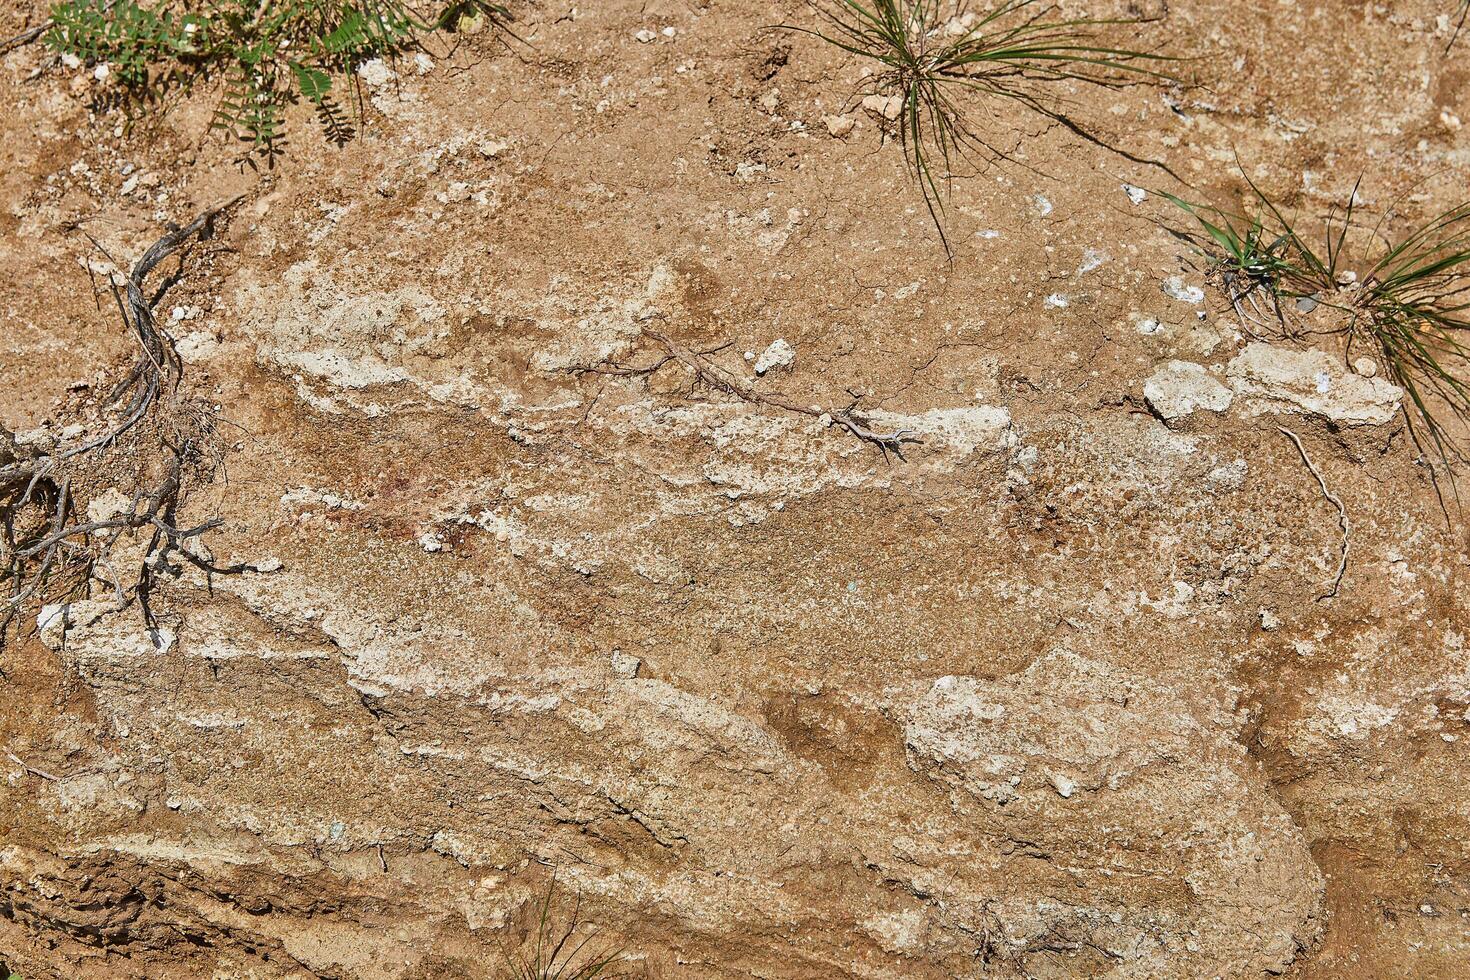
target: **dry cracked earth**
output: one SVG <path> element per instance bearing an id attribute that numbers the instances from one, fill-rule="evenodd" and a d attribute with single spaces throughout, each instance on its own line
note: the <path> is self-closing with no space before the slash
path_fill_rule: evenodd
<path id="1" fill-rule="evenodd" d="M 74 440 L 134 343 L 92 288 L 109 271 L 90 234 L 122 265 L 202 209 L 242 193 L 161 307 L 186 365 L 184 390 L 217 406 L 223 470 L 187 498 L 188 516 L 223 520 L 207 547 L 265 572 L 171 580 L 155 596 L 162 643 L 102 592 L 58 615 L 33 604 L 0 665 L 0 961 L 24 978 L 473 978 L 502 976 L 549 889 L 639 976 L 677 978 L 1459 978 L 1470 976 L 1470 678 L 1467 524 L 1408 438 L 1399 391 L 1328 331 L 1264 336 L 1244 332 L 1159 190 L 1239 201 L 1242 171 L 1308 215 L 1341 203 L 1361 175 L 1360 207 L 1424 217 L 1461 201 L 1470 173 L 1470 73 L 1437 2 L 1063 3 L 1067 13 L 1152 17 L 1137 35 L 1183 56 L 1181 84 L 1067 89 L 1070 111 L 1140 163 L 1006 104 L 977 111 L 1014 160 L 975 165 L 953 184 L 950 263 L 893 146 L 853 97 L 860 63 L 773 23 L 811 23 L 801 3 L 718 0 L 546 0 L 517 6 L 514 42 L 481 34 L 363 75 L 370 108 L 361 136 L 339 149 L 319 138 L 304 108 L 274 169 L 244 170 L 208 131 L 206 93 L 130 130 L 93 104 L 100 82 L 29 44 L 0 60 L 0 421 L 36 447 Z M 912 430 L 901 459 L 829 422 L 855 399 L 875 428 Z M 762 396 L 733 398 L 674 360 L 638 374 L 668 353 L 665 336 Z M 0 16 L 7 37 L 45 13 L 23 1 Z"/>

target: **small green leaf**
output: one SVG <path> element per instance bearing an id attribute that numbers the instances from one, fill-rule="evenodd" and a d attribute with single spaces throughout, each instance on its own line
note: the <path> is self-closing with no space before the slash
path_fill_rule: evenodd
<path id="1" fill-rule="evenodd" d="M 1242 258 L 1238 240 L 1235 236 L 1226 232 L 1217 226 L 1200 218 L 1199 221 L 1208 234 L 1230 254 L 1237 259 Z"/>
<path id="2" fill-rule="evenodd" d="M 320 105 L 325 97 L 329 94 L 332 87 L 332 81 L 329 75 L 322 71 L 303 65 L 293 60 L 289 65 L 295 76 L 302 95 L 314 104 Z"/>

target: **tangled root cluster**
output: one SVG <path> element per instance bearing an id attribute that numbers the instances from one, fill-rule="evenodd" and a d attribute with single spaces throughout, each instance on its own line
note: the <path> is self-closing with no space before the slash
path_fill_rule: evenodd
<path id="1" fill-rule="evenodd" d="M 141 257 L 123 281 L 109 282 L 120 316 L 141 349 L 130 369 L 83 416 L 93 419 L 93 428 L 57 444 L 22 442 L 0 425 L 0 587 L 6 591 L 0 613 L 0 650 L 27 608 L 38 602 L 65 603 L 101 592 L 112 595 L 118 608 L 137 603 L 154 644 L 163 645 L 151 598 L 161 577 L 178 577 L 190 565 L 208 573 L 237 574 L 253 569 L 247 564 L 217 565 L 202 538 L 221 523 L 216 518 L 193 525 L 180 524 L 179 511 L 193 488 L 213 482 L 222 465 L 215 441 L 217 417 L 210 404 L 180 395 L 183 368 L 170 335 L 154 321 L 153 311 L 182 272 L 183 254 L 193 242 L 209 239 L 215 218 L 234 201 L 203 213 L 188 226 L 171 230 Z M 160 264 L 178 254 L 178 269 L 148 293 L 148 279 Z"/>

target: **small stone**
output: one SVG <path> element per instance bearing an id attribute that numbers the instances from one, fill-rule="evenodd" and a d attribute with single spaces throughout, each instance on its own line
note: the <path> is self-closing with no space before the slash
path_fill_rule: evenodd
<path id="1" fill-rule="evenodd" d="M 613 671 L 619 676 L 630 679 L 636 678 L 641 667 L 641 659 L 616 649 L 612 652 L 611 659 Z"/>
<path id="2" fill-rule="evenodd" d="M 1213 377 L 1202 365 L 1186 361 L 1172 360 L 1161 366 L 1144 384 L 1143 393 L 1148 404 L 1164 421 L 1173 421 L 1193 414 L 1197 408 L 1215 412 L 1222 412 L 1229 408 L 1234 396 L 1232 390 Z"/>
<path id="3" fill-rule="evenodd" d="M 1148 198 L 1148 192 L 1140 187 L 1124 183 L 1122 187 L 1133 205 L 1137 205 L 1142 203 Z"/>
<path id="4" fill-rule="evenodd" d="M 648 44 L 657 39 L 657 34 L 650 29 L 644 28 L 635 33 L 634 37 L 640 43 Z"/>
<path id="5" fill-rule="evenodd" d="M 952 37 L 962 37 L 969 34 L 974 30 L 979 18 L 975 12 L 968 11 L 958 16 L 951 17 L 944 27 L 945 33 Z"/>
<path id="6" fill-rule="evenodd" d="M 767 165 L 758 161 L 745 160 L 736 165 L 735 177 L 742 183 L 753 183 L 769 170 Z"/>
<path id="7" fill-rule="evenodd" d="M 855 120 L 851 115 L 828 115 L 822 117 L 824 123 L 830 136 L 838 139 L 842 139 L 851 134 L 855 126 Z"/>
<path id="8" fill-rule="evenodd" d="M 1303 296 L 1297 298 L 1294 302 L 1295 308 L 1299 313 L 1306 314 L 1310 314 L 1318 307 L 1319 303 L 1316 297 L 1310 296 Z"/>
<path id="9" fill-rule="evenodd" d="M 509 141 L 500 139 L 487 139 L 479 142 L 477 148 L 482 157 L 489 159 L 495 158 L 508 149 L 510 145 Z"/>
<path id="10" fill-rule="evenodd" d="M 1356 359 L 1353 363 L 1354 372 L 1360 376 L 1368 378 L 1372 378 L 1376 376 L 1378 372 L 1378 364 L 1374 359 L 1365 356 Z"/>
<path id="11" fill-rule="evenodd" d="M 1279 629 L 1281 625 L 1281 620 L 1270 610 L 1264 609 L 1260 611 L 1260 626 L 1262 630 L 1269 632 Z"/>
<path id="12" fill-rule="evenodd" d="M 757 375 L 763 375 L 774 368 L 788 368 L 794 362 L 795 352 L 791 345 L 784 339 L 777 339 L 764 350 L 754 363 L 754 370 Z"/>
<path id="13" fill-rule="evenodd" d="M 425 552 L 432 553 L 441 552 L 444 548 L 444 544 L 442 540 L 436 533 L 429 531 L 420 536 L 418 540 L 419 544 Z"/>
<path id="14" fill-rule="evenodd" d="M 663 36 L 670 38 L 676 37 L 677 29 L 672 26 L 668 26 L 663 28 L 661 32 Z"/>
<path id="15" fill-rule="evenodd" d="M 99 65 L 94 69 L 93 76 L 98 82 L 104 82 L 110 77 L 110 68 L 108 64 L 104 63 Z"/>
<path id="16" fill-rule="evenodd" d="M 885 96 L 875 94 L 865 97 L 862 101 L 861 105 L 863 109 L 874 116 L 890 121 L 897 120 L 903 111 L 903 98 L 897 95 Z"/>
<path id="17" fill-rule="evenodd" d="M 1070 798 L 1073 794 L 1076 788 L 1076 783 L 1071 779 L 1063 775 L 1057 774 L 1052 774 L 1050 780 L 1057 793 L 1063 798 Z"/>

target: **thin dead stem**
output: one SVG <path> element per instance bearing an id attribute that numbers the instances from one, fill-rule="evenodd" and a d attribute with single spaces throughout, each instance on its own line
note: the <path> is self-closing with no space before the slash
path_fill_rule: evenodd
<path id="1" fill-rule="evenodd" d="M 642 335 L 662 347 L 665 353 L 649 364 L 632 366 L 610 361 L 592 365 L 569 368 L 572 373 L 592 373 L 624 377 L 652 375 L 671 363 L 678 363 L 692 374 L 696 382 L 750 404 L 761 405 L 828 421 L 828 425 L 840 428 L 861 441 L 876 446 L 887 461 L 889 452 L 904 460 L 903 447 L 908 444 L 922 444 L 922 440 L 907 428 L 884 433 L 873 429 L 870 420 L 857 411 L 858 397 L 842 408 L 829 408 L 803 403 L 781 393 L 757 390 L 743 377 L 721 366 L 712 357 L 732 346 L 730 342 L 702 350 L 691 349 L 661 332 L 645 328 Z"/>

